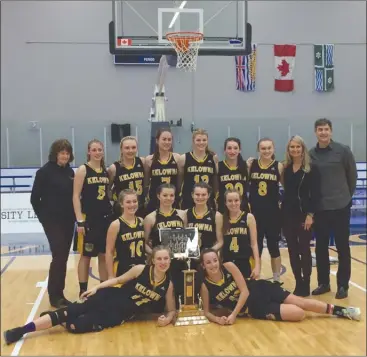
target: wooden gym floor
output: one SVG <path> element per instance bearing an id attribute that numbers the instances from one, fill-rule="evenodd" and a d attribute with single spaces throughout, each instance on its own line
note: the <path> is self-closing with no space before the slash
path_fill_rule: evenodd
<path id="1" fill-rule="evenodd" d="M 332 292 L 317 298 L 334 304 L 359 306 L 363 314 L 360 322 L 309 313 L 303 322 L 297 323 L 252 320 L 239 318 L 233 326 L 221 326 L 214 324 L 200 326 L 158 328 L 154 320 L 129 322 L 124 325 L 93 334 L 77 335 L 68 334 L 62 327 L 56 327 L 50 330 L 38 332 L 10 346 L 4 345 L 3 331 L 23 324 L 41 312 L 50 308 L 46 288 L 50 256 L 48 252 L 29 253 L 35 247 L 29 246 L 12 249 L 2 246 L 1 255 L 1 356 L 32 355 L 162 355 L 282 355 L 366 355 L 366 246 L 365 235 L 359 236 L 351 236 L 352 246 L 352 274 L 348 298 L 344 300 L 335 300 L 336 282 L 335 273 L 338 265 L 331 265 L 331 276 Z M 77 297 L 78 285 L 76 269 L 79 255 L 71 254 L 69 260 L 65 296 L 72 299 Z M 294 286 L 294 280 L 290 267 L 287 249 L 281 249 L 284 272 L 282 276 L 286 288 L 292 290 Z M 265 249 L 263 259 L 262 277 L 268 279 L 271 275 L 269 256 Z M 93 261 L 89 286 L 96 284 L 97 264 Z M 313 267 L 312 288 L 316 288 L 316 268 Z M 332 247 L 329 255 L 337 256 Z"/>

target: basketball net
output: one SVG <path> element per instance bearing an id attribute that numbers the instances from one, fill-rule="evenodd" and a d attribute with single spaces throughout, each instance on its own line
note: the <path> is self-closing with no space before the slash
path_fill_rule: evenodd
<path id="1" fill-rule="evenodd" d="M 167 33 L 166 37 L 167 39 L 175 50 L 177 54 L 177 64 L 176 68 L 182 69 L 187 72 L 196 71 L 198 52 L 201 44 L 203 40 L 203 34 L 198 32 L 170 32 L 172 33 Z"/>

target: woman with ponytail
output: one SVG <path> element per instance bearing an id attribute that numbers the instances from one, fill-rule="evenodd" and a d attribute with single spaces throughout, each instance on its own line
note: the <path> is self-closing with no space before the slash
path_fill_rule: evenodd
<path id="1" fill-rule="evenodd" d="M 77 249 L 80 254 L 80 258 L 78 266 L 78 274 L 80 289 L 80 294 L 87 290 L 90 263 L 91 257 L 98 257 L 99 275 L 101 282 L 107 280 L 107 274 L 105 258 L 106 240 L 107 231 L 112 219 L 112 207 L 110 203 L 108 195 L 109 179 L 104 160 L 104 147 L 101 141 L 94 139 L 88 143 L 88 147 L 87 162 L 79 167 L 76 172 L 74 181 L 73 200 L 74 209 L 77 221 Z"/>
<path id="2" fill-rule="evenodd" d="M 122 210 L 122 214 L 119 218 L 112 222 L 107 233 L 106 254 L 106 264 L 109 279 L 122 275 L 133 266 L 140 264 L 145 264 L 146 258 L 143 219 L 135 215 L 138 209 L 138 197 L 136 191 L 129 189 L 121 191 L 118 200 Z"/>
<path id="3" fill-rule="evenodd" d="M 208 148 L 208 133 L 202 129 L 198 129 L 193 132 L 192 141 L 193 139 L 192 151 L 181 155 L 179 163 L 180 171 L 182 175 L 181 204 L 181 209 L 188 209 L 194 206 L 192 195 L 192 191 L 195 184 L 202 181 L 208 184 L 212 188 L 213 193 L 209 203 L 209 206 L 214 209 L 216 208 L 215 201 L 215 197 L 217 193 L 217 181 L 216 177 L 218 170 L 218 158 L 216 154 Z"/>
<path id="4" fill-rule="evenodd" d="M 218 204 L 218 212 L 223 213 L 225 208 L 224 197 L 225 190 L 234 189 L 238 190 L 241 196 L 241 209 L 245 211 L 249 212 L 249 207 L 247 194 L 248 188 L 248 175 L 247 164 L 243 159 L 241 153 L 241 142 L 238 138 L 230 137 L 225 140 L 224 147 L 225 159 L 218 164 L 218 196 L 217 200 Z"/>
<path id="5" fill-rule="evenodd" d="M 137 156 L 138 148 L 137 138 L 130 136 L 125 136 L 120 143 L 120 156 L 119 161 L 114 162 L 108 169 L 108 172 L 110 180 L 110 190 L 112 198 L 115 202 L 114 207 L 115 220 L 121 215 L 121 207 L 118 201 L 119 194 L 122 190 L 129 189 L 133 190 L 137 193 L 139 204 L 137 216 L 145 218 L 144 205 L 145 200 L 144 195 L 144 168 L 145 162 L 144 158 Z"/>
<path id="6" fill-rule="evenodd" d="M 169 128 L 158 128 L 156 135 L 155 153 L 146 157 L 145 162 L 145 169 L 146 167 L 145 178 L 146 185 L 148 192 L 147 198 L 146 215 L 156 210 L 159 206 L 159 201 L 156 193 L 159 186 L 165 183 L 173 184 L 176 188 L 176 200 L 174 206 L 175 208 L 177 205 L 179 188 L 180 186 L 179 179 L 178 163 L 180 155 L 172 152 L 173 136 Z"/>

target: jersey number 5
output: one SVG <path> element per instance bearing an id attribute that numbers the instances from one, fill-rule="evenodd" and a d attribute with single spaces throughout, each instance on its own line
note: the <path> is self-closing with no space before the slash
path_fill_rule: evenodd
<path id="1" fill-rule="evenodd" d="M 98 194 L 97 199 L 99 200 L 103 200 L 106 194 L 106 186 L 101 186 L 103 185 L 99 186 L 98 187 Z"/>
<path id="2" fill-rule="evenodd" d="M 144 242 L 142 241 L 137 241 L 139 242 L 132 241 L 129 247 L 131 252 L 131 258 L 140 257 L 142 256 L 142 247 Z"/>

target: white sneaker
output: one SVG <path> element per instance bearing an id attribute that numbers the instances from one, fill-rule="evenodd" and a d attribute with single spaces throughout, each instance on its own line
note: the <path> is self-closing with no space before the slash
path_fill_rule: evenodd
<path id="1" fill-rule="evenodd" d="M 343 316 L 348 318 L 352 320 L 360 321 L 361 316 L 361 312 L 360 308 L 352 307 L 348 307 L 344 309 L 343 310 Z"/>

